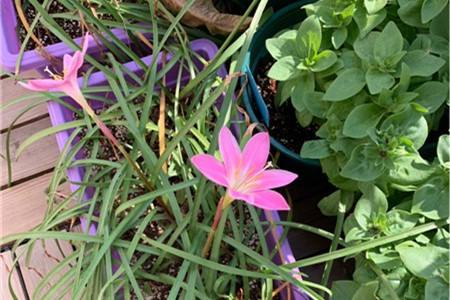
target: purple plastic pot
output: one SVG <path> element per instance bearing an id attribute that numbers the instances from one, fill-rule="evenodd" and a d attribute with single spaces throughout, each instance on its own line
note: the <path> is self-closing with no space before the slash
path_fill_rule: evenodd
<path id="1" fill-rule="evenodd" d="M 75 120 L 72 111 L 66 107 L 54 101 L 49 101 L 48 106 L 49 115 L 53 126 L 57 126 Z M 200 39 L 192 42 L 190 46 L 192 50 L 208 61 L 212 59 L 217 51 L 217 46 L 209 40 L 204 39 Z M 278 264 L 293 263 L 295 259 L 287 239 L 279 246 L 280 250 L 274 257 L 274 262 Z M 83 182 L 84 172 L 83 167 L 74 167 L 68 170 L 68 179 L 72 182 L 71 187 L 72 191 L 75 191 L 80 187 L 73 182 Z M 281 235 L 282 237 L 283 230 L 281 226 L 275 226 L 267 235 L 267 243 L 270 248 L 275 248 L 279 242 Z M 290 299 L 300 300 L 309 299 L 299 288 L 292 288 L 291 291 L 283 290 L 281 294 L 283 299 L 289 299 L 288 293 L 292 293 Z M 95 86 L 107 84 L 107 80 L 102 72 L 98 72 L 91 75 L 88 80 L 88 86 Z M 60 150 L 64 149 L 72 130 L 67 130 L 56 134 L 57 142 Z M 176 82 L 176 77 L 179 71 L 180 65 L 175 65 L 167 74 L 167 87 L 173 87 Z M 266 220 L 276 222 L 280 220 L 279 214 L 276 212 L 265 211 L 263 218 Z M 138 74 L 143 71 L 136 63 L 131 62 L 123 65 L 130 71 Z M 222 65 L 217 74 L 222 77 L 226 77 L 227 71 Z M 92 224 L 89 230 L 90 235 L 95 235 L 97 231 L 96 225 Z M 154 56 L 148 56 L 142 59 L 148 66 L 152 61 Z M 86 219 L 81 218 L 81 223 L 83 230 L 86 230 L 87 223 Z M 187 71 L 182 77 L 185 83 L 191 78 Z M 194 58 L 194 62 L 199 69 L 204 65 L 198 60 Z M 92 195 L 92 190 L 88 190 L 85 195 L 85 199 L 89 199 Z M 298 270 L 294 270 L 296 277 L 301 278 Z M 158 57 L 158 67 L 161 67 L 161 56 Z M 79 78 L 79 85 L 83 84 L 83 78 Z M 171 55 L 167 54 L 167 60 L 171 60 Z M 73 100 L 68 100 L 73 104 Z"/>
<path id="2" fill-rule="evenodd" d="M 18 34 L 18 29 L 17 29 L 19 22 L 14 4 L 14 0 L 0 0 L 0 67 L 5 71 L 14 71 L 19 54 L 21 43 Z M 46 67 L 49 63 L 44 57 L 34 50 L 30 50 L 24 52 L 21 62 L 21 70 L 42 69 Z M 45 47 L 45 51 L 55 58 L 62 58 L 66 54 L 71 54 L 75 51 L 64 43 L 61 42 Z M 119 40 L 124 41 L 128 40 L 128 37 L 125 31 L 121 29 L 112 29 L 112 31 Z M 86 53 L 93 54 L 100 52 L 103 47 L 99 47 L 97 43 L 91 42 Z M 74 42 L 80 45 L 82 40 L 82 37 L 74 39 Z"/>

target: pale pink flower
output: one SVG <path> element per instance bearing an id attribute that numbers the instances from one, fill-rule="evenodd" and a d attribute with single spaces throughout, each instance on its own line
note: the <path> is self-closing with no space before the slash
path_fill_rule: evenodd
<path id="1" fill-rule="evenodd" d="M 88 47 L 89 33 L 86 33 L 82 47 L 82 51 L 77 51 L 72 55 L 65 54 L 63 58 L 63 76 L 56 75 L 47 70 L 54 79 L 41 79 L 29 80 L 27 83 L 19 82 L 24 88 L 34 91 L 43 92 L 62 92 L 64 93 L 76 101 L 80 106 L 96 123 L 104 134 L 115 146 L 119 146 L 118 142 L 106 126 L 98 117 L 88 103 L 81 91 L 78 82 L 78 72 L 84 63 L 84 58 Z"/>
<path id="2" fill-rule="evenodd" d="M 247 143 L 242 151 L 233 135 L 227 127 L 223 127 L 220 132 L 219 137 L 219 150 L 221 155 L 222 161 L 217 160 L 214 156 L 206 154 L 201 154 L 193 156 L 191 160 L 195 167 L 206 177 L 217 184 L 227 188 L 227 197 L 238 200 L 242 200 L 254 206 L 269 210 L 289 210 L 289 205 L 281 194 L 270 189 L 281 187 L 290 183 L 296 179 L 297 175 L 288 171 L 282 170 L 268 169 L 267 161 L 269 156 L 270 144 L 269 133 L 259 133 L 253 136 Z"/>
<path id="3" fill-rule="evenodd" d="M 41 79 L 31 80 L 26 83 L 18 82 L 24 87 L 30 90 L 35 91 L 62 92 L 73 98 L 78 102 L 80 102 L 80 97 L 81 91 L 80 91 L 77 79 L 78 75 L 78 71 L 84 63 L 84 58 L 88 46 L 89 34 L 87 33 L 84 38 L 82 49 L 82 51 L 76 51 L 73 56 L 65 54 L 63 58 L 63 76 L 56 75 L 50 72 L 48 72 L 52 75 L 53 79 Z M 83 107 L 86 103 L 78 103 Z"/>

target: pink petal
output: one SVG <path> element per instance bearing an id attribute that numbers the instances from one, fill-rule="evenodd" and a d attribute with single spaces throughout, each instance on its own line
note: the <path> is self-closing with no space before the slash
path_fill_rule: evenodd
<path id="1" fill-rule="evenodd" d="M 25 88 L 34 91 L 42 91 L 40 92 L 47 91 L 61 91 L 61 87 L 65 84 L 65 81 L 61 80 L 45 79 L 38 79 L 34 80 L 29 80 L 27 83 L 19 82 L 20 85 Z"/>
<path id="2" fill-rule="evenodd" d="M 288 171 L 282 170 L 264 170 L 255 180 L 255 185 L 252 189 L 252 191 L 256 191 L 267 190 L 280 187 L 287 185 L 292 182 L 298 177 L 297 174 Z"/>
<path id="3" fill-rule="evenodd" d="M 63 70 L 65 77 L 70 72 L 72 64 L 73 58 L 71 55 L 67 54 L 65 54 L 63 58 Z"/>
<path id="4" fill-rule="evenodd" d="M 70 71 L 77 73 L 79 68 L 83 65 L 84 61 L 84 54 L 81 53 L 83 52 L 77 51 L 76 51 L 73 56 L 72 60 L 71 69 Z"/>
<path id="5" fill-rule="evenodd" d="M 248 141 L 243 151 L 242 157 L 242 161 L 244 165 L 244 170 L 251 174 L 257 172 L 261 170 L 265 167 L 269 154 L 270 148 L 270 141 L 269 134 L 265 132 L 254 135 L 254 136 Z"/>
<path id="6" fill-rule="evenodd" d="M 78 69 L 82 66 L 84 62 L 84 58 L 88 48 L 90 36 L 89 33 L 86 33 L 85 38 L 84 36 L 82 47 L 81 45 L 82 50 L 80 51 L 76 51 L 73 56 L 72 65 L 72 70 L 76 69 L 78 72 Z"/>
<path id="7" fill-rule="evenodd" d="M 83 40 L 82 51 L 83 59 L 87 51 L 89 43 L 90 35 L 88 31 L 85 35 Z"/>
<path id="8" fill-rule="evenodd" d="M 64 81 L 64 83 L 59 89 L 66 94 L 75 100 L 79 105 L 83 107 L 83 103 L 87 103 L 79 87 L 76 77 L 72 77 Z"/>
<path id="9" fill-rule="evenodd" d="M 268 210 L 291 210 L 287 202 L 281 194 L 277 192 L 270 190 L 254 192 L 251 195 L 251 204 L 257 207 Z"/>
<path id="10" fill-rule="evenodd" d="M 192 164 L 206 177 L 210 180 L 218 184 L 223 186 L 227 186 L 228 182 L 226 177 L 226 173 L 224 165 L 214 157 L 211 155 L 203 154 L 199 154 L 192 157 L 191 160 Z"/>
<path id="11" fill-rule="evenodd" d="M 66 54 L 64 57 L 64 78 L 66 79 L 70 79 L 77 78 L 78 76 L 78 72 L 79 68 L 83 65 L 84 61 L 84 57 L 81 53 L 80 51 L 76 51 L 73 56 L 71 56 Z"/>
<path id="12" fill-rule="evenodd" d="M 244 194 L 237 190 L 232 188 L 228 188 L 227 192 L 232 198 L 233 199 L 238 200 L 242 200 L 247 202 L 251 202 L 251 198 L 249 194 Z"/>
<path id="13" fill-rule="evenodd" d="M 64 72 L 65 78 L 72 77 L 77 77 L 78 71 L 80 69 L 84 62 L 84 58 L 87 51 L 89 39 L 89 33 L 87 33 L 84 38 L 83 40 L 82 51 L 76 51 L 73 55 L 73 56 L 68 55 L 64 55 Z"/>
<path id="14" fill-rule="evenodd" d="M 227 127 L 223 127 L 219 134 L 219 148 L 223 162 L 228 175 L 233 174 L 234 170 L 239 166 L 241 159 L 241 153 L 240 148 L 235 138 L 231 132 Z"/>

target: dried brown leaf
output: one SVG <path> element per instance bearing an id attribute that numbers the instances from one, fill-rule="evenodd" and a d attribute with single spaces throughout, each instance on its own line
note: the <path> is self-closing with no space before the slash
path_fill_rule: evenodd
<path id="1" fill-rule="evenodd" d="M 206 26 L 211 33 L 224 34 L 230 33 L 237 25 L 239 23 L 241 16 L 219 12 L 213 4 L 211 0 L 195 0 L 192 6 L 185 15 L 182 20 L 183 24 L 193 27 Z M 186 5 L 187 0 L 162 0 L 166 7 L 173 12 L 179 12 L 184 5 Z M 247 17 L 243 23 L 240 29 L 243 30 L 247 28 L 251 22 L 251 18 Z"/>

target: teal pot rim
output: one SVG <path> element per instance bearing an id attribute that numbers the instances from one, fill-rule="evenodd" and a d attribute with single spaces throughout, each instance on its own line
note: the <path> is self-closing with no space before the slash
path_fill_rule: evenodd
<path id="1" fill-rule="evenodd" d="M 243 101 L 250 118 L 252 122 L 261 123 L 268 127 L 270 118 L 267 107 L 258 89 L 253 73 L 260 60 L 269 54 L 263 45 L 257 45 L 266 42 L 261 42 L 271 37 L 283 28 L 289 27 L 301 22 L 302 19 L 292 21 L 292 18 L 285 18 L 295 13 L 295 10 L 300 10 L 300 8 L 306 4 L 314 2 L 310 0 L 302 0 L 281 9 L 272 15 L 256 33 L 253 39 L 245 58 L 243 66 L 243 71 L 246 75 L 241 79 L 241 83 L 245 88 L 243 94 Z M 304 159 L 297 153 L 289 149 L 276 139 L 271 136 L 270 139 L 272 146 L 285 156 L 296 163 L 315 168 L 320 168 L 320 161 L 313 159 Z M 261 119 L 258 118 L 253 107 L 260 111 Z M 292 23 L 286 25 L 286 21 Z M 257 53 L 252 56 L 253 52 Z M 280 27 L 279 23 L 283 23 Z M 300 15 L 300 11 L 297 13 Z"/>

